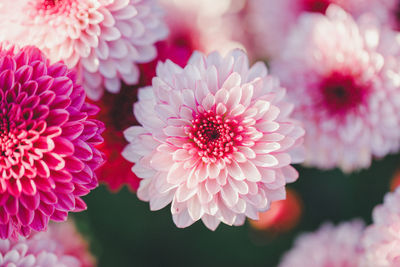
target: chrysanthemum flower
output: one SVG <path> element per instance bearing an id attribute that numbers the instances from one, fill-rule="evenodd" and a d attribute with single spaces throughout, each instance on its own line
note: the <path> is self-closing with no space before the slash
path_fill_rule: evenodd
<path id="1" fill-rule="evenodd" d="M 215 229 L 221 221 L 229 225 L 242 225 L 246 216 L 257 220 L 257 212 L 268 209 L 270 202 L 285 198 L 285 183 L 296 181 L 298 174 L 290 164 L 298 161 L 301 154 L 290 156 L 289 153 L 302 142 L 303 129 L 289 117 L 293 106 L 284 100 L 285 90 L 280 87 L 277 79 L 268 75 L 265 65 L 260 62 L 249 68 L 247 57 L 241 50 L 234 50 L 224 58 L 214 52 L 207 57 L 195 52 L 184 69 L 169 61 L 157 65 L 157 77 L 153 79 L 152 87 L 139 89 L 139 100 L 134 107 L 134 112 L 138 121 L 144 127 L 134 126 L 125 131 L 125 136 L 130 143 L 122 154 L 129 160 L 135 163 L 133 170 L 137 176 L 143 179 L 138 190 L 138 196 L 141 200 L 149 201 L 151 210 L 158 210 L 172 202 L 171 210 L 175 224 L 179 227 L 186 227 L 201 218 L 208 228 Z"/>
<path id="2" fill-rule="evenodd" d="M 295 104 L 294 117 L 303 122 L 305 130 L 306 164 L 323 168 L 339 167 L 345 171 L 368 167 L 373 156 L 382 157 L 399 149 L 400 135 L 400 115 L 398 60 L 397 52 L 400 46 L 393 32 L 381 30 L 372 17 L 364 16 L 356 23 L 350 15 L 337 6 L 331 5 L 326 12 L 326 15 L 311 13 L 303 15 L 289 37 L 285 50 L 280 57 L 271 63 L 273 73 L 280 77 L 283 85 L 288 88 L 288 94 Z"/>
<path id="3" fill-rule="evenodd" d="M 97 186 L 97 179 L 93 172 L 103 161 L 102 154 L 94 147 L 102 142 L 100 134 L 103 130 L 103 124 L 89 117 L 98 113 L 98 107 L 85 103 L 85 93 L 83 87 L 75 83 L 75 73 L 70 71 L 63 63 L 51 64 L 37 48 L 25 47 L 18 51 L 13 48 L 6 49 L 0 47 L 0 194 L 0 238 L 7 238 L 20 234 L 27 237 L 31 230 L 41 231 L 45 230 L 50 219 L 56 221 L 65 221 L 69 211 L 77 212 L 84 210 L 86 206 L 81 197 Z"/>
<path id="4" fill-rule="evenodd" d="M 364 253 L 361 266 L 370 267 L 393 267 L 400 266 L 400 187 L 395 192 L 387 194 L 384 199 L 384 204 L 376 207 L 373 212 L 373 224 L 367 228 L 363 236 L 361 243 L 364 249 Z"/>
<path id="5" fill-rule="evenodd" d="M 273 58 L 279 55 L 282 51 L 286 38 L 293 26 L 295 26 L 299 17 L 306 12 L 324 13 L 330 4 L 336 4 L 355 16 L 359 15 L 366 10 L 368 10 L 370 1 L 360 0 L 272 0 L 253 0 L 247 1 L 246 18 L 248 25 L 247 30 L 250 34 L 251 40 L 250 47 L 259 57 Z"/>
<path id="6" fill-rule="evenodd" d="M 30 238 L 34 242 L 34 240 L 41 240 L 38 242 L 42 242 L 44 240 L 48 240 L 54 244 L 52 249 L 56 254 L 60 256 L 65 255 L 76 258 L 79 262 L 78 266 L 85 267 L 89 267 L 96 266 L 96 260 L 90 252 L 89 245 L 88 241 L 83 238 L 81 234 L 77 230 L 75 224 L 70 218 L 68 221 L 61 223 L 51 223 L 48 228 L 48 231 L 36 234 Z"/>
<path id="7" fill-rule="evenodd" d="M 63 223 L 50 225 L 48 232 L 34 235 L 31 239 L 9 240 L 0 240 L 0 266 L 33 267 L 39 266 L 44 267 L 90 267 L 95 266 L 95 261 L 89 252 L 86 241 L 77 233 L 72 223 Z"/>
<path id="8" fill-rule="evenodd" d="M 165 11 L 165 20 L 170 30 L 173 39 L 176 34 L 182 33 L 190 38 L 196 49 L 202 52 L 209 53 L 213 51 L 217 51 L 224 55 L 233 49 L 238 48 L 243 48 L 242 44 L 233 40 L 234 35 L 239 34 L 241 28 L 235 20 L 239 8 L 232 7 L 237 4 L 243 1 L 231 0 L 204 0 L 200 1 L 196 0 L 159 0 Z"/>
<path id="9" fill-rule="evenodd" d="M 134 84 L 138 82 L 139 74 L 137 63 L 150 62 L 156 55 L 155 42 L 165 37 L 167 32 L 166 28 L 161 19 L 162 13 L 156 0 L 19 0 L 15 0 L 12 9 L 16 16 L 5 25 L 8 29 L 2 37 L 0 31 L 0 38 L 22 45 L 34 45 L 42 49 L 52 62 L 63 60 L 69 68 L 75 67 L 79 70 L 84 86 L 89 98 L 97 100 L 102 96 L 104 87 L 110 92 L 115 93 L 119 92 L 121 79 L 127 84 Z M 10 10 L 5 10 L 1 13 L 9 14 Z"/>
<path id="10" fill-rule="evenodd" d="M 319 267 L 329 266 L 342 267 L 355 267 L 359 266 L 360 259 L 362 252 L 359 245 L 361 236 L 364 229 L 364 224 L 360 221 L 356 220 L 354 221 L 340 224 L 336 227 L 331 224 L 324 224 L 316 232 L 304 234 L 297 238 L 293 248 L 285 254 L 279 266 L 280 267 L 290 267 L 296 266 Z"/>

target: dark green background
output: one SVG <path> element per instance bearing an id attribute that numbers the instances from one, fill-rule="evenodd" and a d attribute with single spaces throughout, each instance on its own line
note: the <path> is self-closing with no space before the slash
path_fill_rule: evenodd
<path id="1" fill-rule="evenodd" d="M 214 233 L 207 229 L 200 221 L 185 229 L 179 229 L 173 224 L 169 208 L 165 208 L 161 211 L 155 212 L 150 211 L 147 203 L 141 202 L 135 195 L 125 188 L 116 194 L 111 192 L 103 185 L 84 198 L 88 205 L 88 210 L 73 216 L 77 222 L 79 228 L 91 242 L 91 249 L 96 256 L 100 267 L 155 266 L 276 266 L 283 253 L 291 248 L 293 240 L 300 232 L 316 230 L 322 222 L 328 221 L 339 222 L 355 218 L 361 218 L 369 224 L 371 220 L 371 211 L 375 205 L 382 202 L 384 194 L 389 190 L 389 183 L 400 161 L 400 155 L 394 155 L 373 163 L 370 169 L 347 175 L 337 170 L 327 171 L 297 167 L 300 173 L 300 179 L 290 186 L 298 191 L 304 201 L 304 211 L 299 225 L 289 233 L 273 237 L 252 230 L 248 224 L 240 227 L 231 227 L 221 224 Z"/>

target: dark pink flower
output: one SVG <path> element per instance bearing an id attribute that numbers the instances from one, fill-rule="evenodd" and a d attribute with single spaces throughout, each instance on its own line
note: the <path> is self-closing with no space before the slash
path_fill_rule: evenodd
<path id="1" fill-rule="evenodd" d="M 75 83 L 75 73 L 70 71 L 63 63 L 50 64 L 41 51 L 33 47 L 25 47 L 20 50 L 13 48 L 6 48 L 3 44 L 0 48 L 0 211 L 0 238 L 16 237 L 18 233 L 26 237 L 32 230 L 41 231 L 46 230 L 49 220 L 65 221 L 69 212 L 77 212 L 86 209 L 86 205 L 80 197 L 89 193 L 98 183 L 93 170 L 100 166 L 104 160 L 102 154 L 94 147 L 103 141 L 100 135 L 104 128 L 102 123 L 89 118 L 98 112 L 98 107 L 85 103 L 85 93 L 83 87 Z"/>

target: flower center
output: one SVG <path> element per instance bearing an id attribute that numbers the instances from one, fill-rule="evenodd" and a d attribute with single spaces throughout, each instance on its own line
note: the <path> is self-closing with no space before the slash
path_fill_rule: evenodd
<path id="1" fill-rule="evenodd" d="M 32 10 L 31 16 L 45 16 L 49 15 L 66 14 L 70 12 L 74 1 L 72 0 L 38 0 L 35 2 L 30 2 L 32 3 L 34 8 L 29 10 Z"/>
<path id="2" fill-rule="evenodd" d="M 222 158 L 236 151 L 235 142 L 240 139 L 238 131 L 240 128 L 237 121 L 228 119 L 224 120 L 221 116 L 217 115 L 212 111 L 208 111 L 196 116 L 192 121 L 192 125 L 189 130 L 189 137 L 197 146 L 200 150 L 202 156 L 213 158 Z"/>
<path id="3" fill-rule="evenodd" d="M 369 91 L 369 86 L 364 84 L 359 84 L 353 75 L 344 74 L 338 73 L 333 73 L 327 77 L 321 82 L 320 87 L 321 92 L 322 96 L 322 100 L 323 104 L 328 112 L 332 115 L 344 115 L 351 111 L 356 109 L 366 101 Z"/>
<path id="4" fill-rule="evenodd" d="M 55 5 L 59 2 L 61 2 L 61 0 L 44 0 L 44 1 L 43 5 L 46 6 L 51 7 Z"/>
<path id="5" fill-rule="evenodd" d="M 0 169 L 4 162 L 5 158 L 7 158 L 7 161 L 12 163 L 17 161 L 16 155 L 17 157 L 19 152 L 18 146 L 19 148 L 19 141 L 15 134 L 11 133 L 9 127 L 10 127 L 9 122 L 6 116 L 0 116 Z"/>
<path id="6" fill-rule="evenodd" d="M 303 1 L 304 10 L 310 12 L 323 13 L 323 15 L 331 2 L 330 0 L 303 0 L 304 2 Z"/>
<path id="7" fill-rule="evenodd" d="M 7 153 L 5 152 L 8 150 L 6 146 L 7 140 L 7 134 L 9 130 L 8 127 L 8 121 L 6 117 L 2 116 L 0 116 L 0 157 L 6 156 Z"/>

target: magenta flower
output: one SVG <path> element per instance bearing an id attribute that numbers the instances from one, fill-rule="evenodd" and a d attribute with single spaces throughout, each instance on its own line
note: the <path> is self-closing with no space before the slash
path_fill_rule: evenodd
<path id="1" fill-rule="evenodd" d="M 294 117 L 303 122 L 306 130 L 305 141 L 306 155 L 305 164 L 322 168 L 331 168 L 338 167 L 347 172 L 368 167 L 374 157 L 381 157 L 400 150 L 400 110 L 398 77 L 399 47 L 394 32 L 381 27 L 372 16 L 366 15 L 356 21 L 346 12 L 338 6 L 330 5 L 325 16 L 318 13 L 308 13 L 301 16 L 297 25 L 289 36 L 283 53 L 271 63 L 272 72 L 280 78 L 283 85 L 288 88 L 288 95 L 295 105 Z"/>
<path id="2" fill-rule="evenodd" d="M 373 212 L 373 224 L 368 227 L 363 235 L 361 243 L 364 250 L 364 254 L 362 260 L 362 267 L 395 267 L 400 265 L 400 209 L 399 205 L 400 201 L 400 189 L 397 189 L 394 193 L 389 193 L 385 196 L 383 205 L 380 205 L 375 208 Z"/>
<path id="3" fill-rule="evenodd" d="M 164 38 L 167 33 L 167 29 L 162 20 L 162 13 L 156 0 L 36 0 L 17 0 L 12 2 L 12 8 L 14 16 L 10 16 L 10 9 L 5 8 L 0 11 L 0 20 L 4 18 L 7 22 L 0 22 L 4 30 L 0 32 L 0 41 L 5 40 L 21 45 L 34 45 L 41 49 L 53 63 L 62 59 L 69 68 L 77 67 L 89 98 L 96 100 L 100 99 L 105 88 L 110 92 L 115 93 L 119 92 L 122 80 L 128 85 L 137 84 L 139 77 L 139 69 L 137 64 L 151 61 L 155 58 L 157 53 L 154 43 Z"/>
<path id="4" fill-rule="evenodd" d="M 304 234 L 297 238 L 293 248 L 285 254 L 279 266 L 280 267 L 307 266 L 308 267 L 325 267 L 329 266 L 342 267 L 355 267 L 359 266 L 362 251 L 360 248 L 360 239 L 364 229 L 364 224 L 360 221 L 356 220 L 351 222 L 343 223 L 335 227 L 331 224 L 325 224 L 319 228 L 316 232 Z"/>
<path id="5" fill-rule="evenodd" d="M 92 171 L 104 162 L 102 155 L 94 146 L 103 142 L 100 134 L 104 128 L 101 122 L 89 118 L 98 112 L 98 107 L 85 103 L 85 93 L 82 87 L 75 82 L 75 73 L 70 71 L 63 63 L 50 64 L 38 49 L 31 47 L 19 49 L 0 47 L 0 209 L 0 237 L 4 239 L 19 234 L 26 236 L 33 230 L 40 231 L 45 230 L 50 219 L 56 221 L 65 221 L 69 211 L 77 212 L 84 210 L 86 206 L 81 197 L 97 186 L 97 178 Z"/>
<path id="6" fill-rule="evenodd" d="M 186 227 L 201 219 L 208 228 L 215 229 L 221 221 L 229 225 L 243 225 L 246 216 L 254 219 L 258 218 L 257 212 L 267 210 L 271 202 L 285 198 L 285 183 L 296 181 L 298 173 L 290 164 L 301 160 L 301 155 L 289 155 L 301 142 L 304 131 L 290 116 L 292 105 L 285 101 L 285 90 L 281 88 L 277 79 L 268 75 L 265 65 L 260 62 L 249 68 L 246 54 L 238 49 L 223 57 L 216 53 L 205 56 L 195 52 L 184 69 L 169 61 L 159 64 L 152 86 L 139 90 L 139 100 L 134 107 L 134 112 L 137 119 L 143 126 L 135 126 L 125 130 L 125 136 L 130 143 L 123 152 L 125 158 L 135 163 L 132 170 L 138 177 L 143 178 L 138 189 L 138 196 L 141 200 L 149 201 L 151 210 L 158 210 L 172 202 L 171 210 L 175 224 L 179 227 Z"/>
<path id="7" fill-rule="evenodd" d="M 49 231 L 45 233 L 38 233 L 29 239 L 11 240 L 0 240 L 0 266 L 31 267 L 81 267 L 91 267 L 95 266 L 94 260 L 90 253 L 86 242 L 76 231 L 73 223 L 63 223 L 55 225 L 56 224 L 49 225 Z"/>

